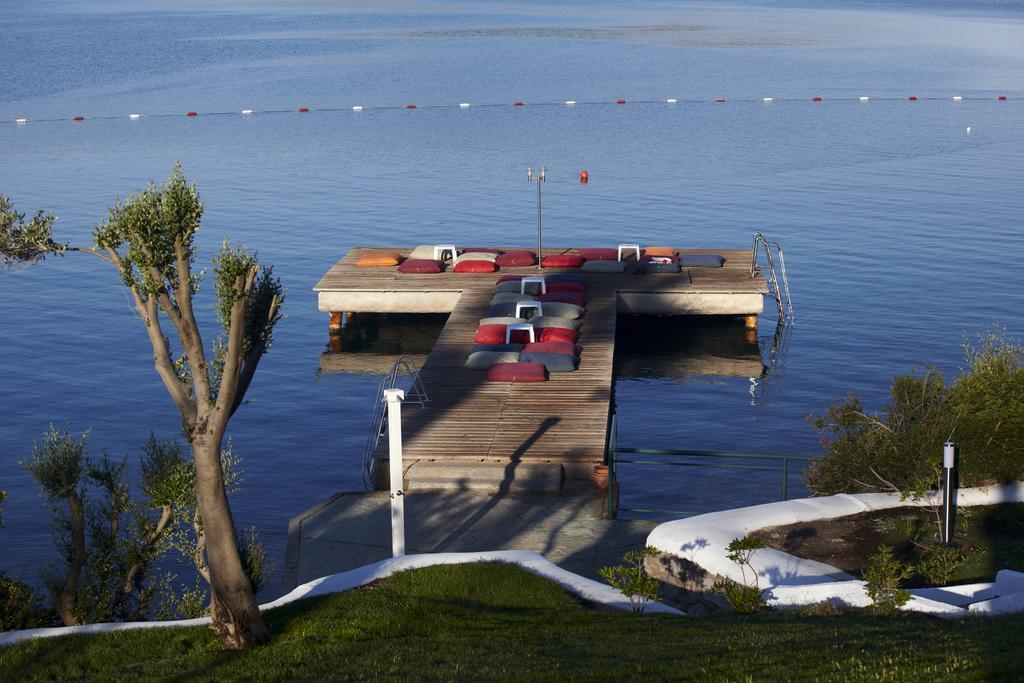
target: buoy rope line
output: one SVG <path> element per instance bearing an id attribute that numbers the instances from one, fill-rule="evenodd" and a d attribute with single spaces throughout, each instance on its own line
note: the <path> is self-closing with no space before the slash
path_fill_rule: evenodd
<path id="1" fill-rule="evenodd" d="M 146 114 L 132 113 L 125 115 L 105 115 L 87 116 L 79 114 L 70 117 L 0 120 L 0 124 L 9 123 L 24 125 L 30 122 L 45 123 L 70 121 L 103 120 L 182 117 L 249 116 L 259 114 L 277 114 L 350 111 L 356 112 L 371 111 L 430 109 L 455 109 L 517 107 L 571 107 L 633 105 L 668 105 L 689 104 L 698 105 L 759 102 L 767 104 L 776 103 L 809 102 L 823 104 L 827 102 L 865 102 L 874 101 L 893 102 L 897 101 L 926 102 L 951 101 L 956 103 L 970 101 L 1008 101 L 1007 96 L 960 96 L 944 97 L 932 96 L 920 97 L 912 95 L 907 97 L 836 97 L 786 98 L 762 97 L 698 99 L 670 98 L 654 100 L 612 100 L 578 101 L 574 100 L 529 102 L 517 101 L 510 103 L 484 103 L 432 104 L 418 105 L 413 103 L 393 105 L 356 105 L 341 107 L 299 107 L 295 109 L 245 109 L 233 111 L 211 111 L 207 112 L 191 111 L 174 113 L 170 112 Z"/>

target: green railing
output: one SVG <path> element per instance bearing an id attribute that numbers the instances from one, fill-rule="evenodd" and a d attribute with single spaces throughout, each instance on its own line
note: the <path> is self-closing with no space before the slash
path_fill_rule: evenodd
<path id="1" fill-rule="evenodd" d="M 613 416 L 606 462 L 608 466 L 608 493 L 606 507 L 606 516 L 611 519 L 616 518 L 619 511 L 641 513 L 673 514 L 679 516 L 691 516 L 699 513 L 674 510 L 639 508 L 620 508 L 618 504 L 618 491 L 617 468 L 621 463 L 683 467 L 702 467 L 720 469 L 775 471 L 780 472 L 780 500 L 788 500 L 788 482 L 791 471 L 791 463 L 807 463 L 814 458 L 805 456 L 742 452 L 636 448 L 618 447 L 615 431 L 615 420 Z M 706 462 L 680 461 L 677 458 L 706 459 Z M 750 460 L 767 461 L 774 464 L 752 464 Z M 631 458 L 621 458 L 621 454 L 636 456 Z"/>

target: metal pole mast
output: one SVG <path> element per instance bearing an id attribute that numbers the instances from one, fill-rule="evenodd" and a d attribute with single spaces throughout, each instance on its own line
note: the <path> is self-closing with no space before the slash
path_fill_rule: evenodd
<path id="1" fill-rule="evenodd" d="M 546 168 L 542 166 L 538 174 L 534 175 L 532 167 L 528 168 L 528 181 L 532 182 L 537 181 L 537 204 L 536 211 L 537 233 L 537 268 L 541 270 L 541 261 L 543 257 L 542 250 L 542 217 L 541 184 L 545 181 L 546 175 Z"/>

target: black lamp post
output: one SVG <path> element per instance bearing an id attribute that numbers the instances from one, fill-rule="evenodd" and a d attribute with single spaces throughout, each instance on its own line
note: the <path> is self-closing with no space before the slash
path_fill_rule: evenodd
<path id="1" fill-rule="evenodd" d="M 953 543 L 954 530 L 956 518 L 956 494 L 958 487 L 957 465 L 958 449 L 955 442 L 949 441 L 944 444 L 943 459 L 943 498 L 941 510 L 941 542 L 950 547 Z"/>

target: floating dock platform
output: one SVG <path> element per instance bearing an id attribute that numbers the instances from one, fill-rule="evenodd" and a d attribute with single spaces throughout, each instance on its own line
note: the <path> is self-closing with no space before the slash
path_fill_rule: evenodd
<path id="1" fill-rule="evenodd" d="M 548 275 L 581 272 L 577 269 L 522 267 L 487 273 L 404 274 L 391 267 L 356 267 L 356 261 L 364 254 L 383 251 L 410 252 L 408 247 L 354 248 L 330 268 L 316 285 L 319 309 L 330 314 L 333 327 L 341 326 L 342 314 L 377 313 L 446 313 L 450 315 L 419 372 L 430 401 L 426 408 L 411 403 L 403 406 L 403 442 L 406 488 L 559 489 L 568 480 L 590 479 L 594 465 L 604 463 L 613 404 L 613 365 L 618 314 L 743 316 L 748 329 L 756 330 L 758 315 L 763 312 L 767 283 L 758 269 L 751 275 L 751 250 L 679 250 L 684 260 L 688 254 L 719 254 L 726 260 L 721 268 L 683 268 L 680 273 L 637 274 L 635 258 L 629 259 L 624 273 L 585 273 L 588 303 L 577 343 L 583 349 L 576 372 L 552 373 L 548 382 L 529 384 L 488 383 L 482 370 L 464 368 L 479 320 L 487 316 L 496 281 L 503 275 Z M 386 447 L 375 453 L 375 472 L 387 476 Z M 545 249 L 543 255 L 579 253 L 573 249 Z M 377 487 L 387 488 L 387 480 L 377 477 Z"/>

